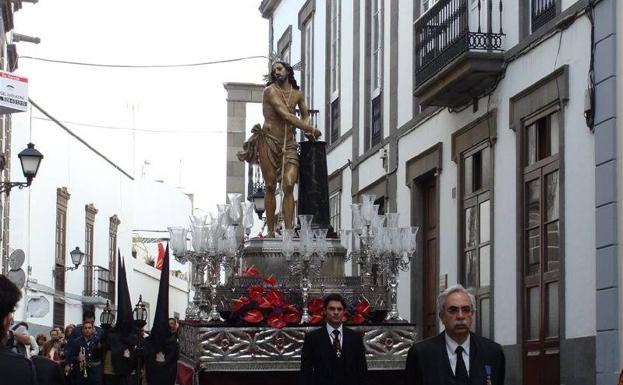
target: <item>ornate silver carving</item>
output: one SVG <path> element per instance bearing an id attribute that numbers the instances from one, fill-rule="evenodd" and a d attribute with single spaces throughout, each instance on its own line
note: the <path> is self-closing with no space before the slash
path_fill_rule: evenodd
<path id="1" fill-rule="evenodd" d="M 180 327 L 180 343 L 182 358 L 186 361 L 195 363 L 203 371 L 261 371 L 284 370 L 299 370 L 301 353 L 305 333 L 317 327 L 287 327 L 283 329 L 273 329 L 265 327 L 215 327 L 185 322 Z M 399 370 L 404 369 L 407 352 L 415 341 L 416 334 L 414 325 L 405 324 L 403 325 L 377 325 L 351 326 L 354 330 L 364 334 L 367 364 L 370 369 Z"/>

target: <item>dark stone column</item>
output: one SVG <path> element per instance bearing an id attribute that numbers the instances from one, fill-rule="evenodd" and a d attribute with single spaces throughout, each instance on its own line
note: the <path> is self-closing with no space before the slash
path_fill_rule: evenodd
<path id="1" fill-rule="evenodd" d="M 313 222 L 313 228 L 329 228 L 329 235 L 334 233 L 330 224 L 329 207 L 328 181 L 326 155 L 326 143 L 322 141 L 311 142 L 311 141 L 300 142 L 300 160 L 299 175 L 298 206 L 297 215 L 310 214 L 314 215 Z"/>

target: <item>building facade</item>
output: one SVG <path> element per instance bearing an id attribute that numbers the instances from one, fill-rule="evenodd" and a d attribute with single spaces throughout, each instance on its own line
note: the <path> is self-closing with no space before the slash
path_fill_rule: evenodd
<path id="1" fill-rule="evenodd" d="M 17 250 L 23 251 L 25 259 L 22 269 L 27 272 L 23 298 L 16 311 L 15 320 L 26 320 L 31 326 L 31 331 L 46 330 L 53 326 L 81 323 L 82 313 L 87 307 L 95 310 L 97 318 L 108 300 L 114 308 L 116 298 L 117 252 L 121 253 L 125 260 L 128 283 L 133 303 L 137 302 L 140 293 L 149 310 L 149 320 L 153 319 L 161 271 L 154 266 L 158 255 L 157 241 L 166 244 L 168 237 L 167 226 L 184 226 L 192 212 L 192 204 L 188 196 L 180 190 L 159 182 L 136 179 L 99 151 L 94 143 L 88 142 L 57 121 L 31 119 L 28 113 L 13 118 L 13 141 L 17 143 L 33 141 L 44 155 L 38 174 L 30 187 L 23 190 L 14 189 L 10 195 L 11 214 L 9 224 L 9 256 Z M 187 267 L 180 265 L 171 258 L 171 269 L 174 273 L 170 280 L 170 316 L 183 315 L 187 304 L 189 289 Z M 69 253 L 77 247 L 85 254 L 80 266 L 74 266 Z M 11 180 L 20 180 L 22 172 L 16 166 L 11 169 Z M 45 110 L 35 108 L 38 114 L 46 114 Z M 15 156 L 14 165 L 20 165 Z M 145 231 L 153 233 L 146 237 Z"/>
<path id="2" fill-rule="evenodd" d="M 331 214 L 334 227 L 346 229 L 352 225 L 349 204 L 359 202 L 363 194 L 373 193 L 383 212 L 400 212 L 400 225 L 419 225 L 418 251 L 409 271 L 400 275 L 399 312 L 417 326 L 419 337 L 433 336 L 441 330 L 436 313 L 435 297 L 446 287 L 458 282 L 471 289 L 477 297 L 476 332 L 500 342 L 507 356 L 507 384 L 610 384 L 621 369 L 621 258 L 618 221 L 621 216 L 621 138 L 617 113 L 621 46 L 617 43 L 616 2 L 579 0 L 512 1 L 461 0 L 367 0 L 363 1 L 265 0 L 260 3 L 260 14 L 269 21 L 269 51 L 302 67 L 296 74 L 311 108 L 319 110 L 318 125 L 327 144 Z M 348 265 L 347 274 L 357 274 L 357 265 Z"/>

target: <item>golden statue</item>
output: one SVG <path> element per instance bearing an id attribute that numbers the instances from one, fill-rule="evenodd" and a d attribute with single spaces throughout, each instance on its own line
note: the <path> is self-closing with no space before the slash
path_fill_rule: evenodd
<path id="1" fill-rule="evenodd" d="M 294 198 L 293 193 L 294 187 L 298 180 L 299 162 L 297 150 L 297 144 L 294 138 L 294 128 L 300 128 L 310 140 L 314 140 L 320 136 L 321 132 L 309 124 L 309 112 L 302 93 L 299 88 L 295 79 L 292 67 L 285 62 L 277 61 L 272 66 L 269 80 L 264 90 L 262 105 L 265 122 L 262 128 L 258 123 L 252 129 L 252 136 L 244 143 L 242 151 L 238 153 L 239 160 L 251 163 L 259 163 L 265 183 L 265 197 L 266 219 L 268 230 L 268 237 L 275 237 L 275 212 L 276 206 L 275 195 L 277 183 L 280 183 L 283 196 L 282 209 L 285 228 L 289 229 L 293 228 L 294 211 Z M 300 112 L 300 120 L 295 114 L 295 109 L 298 105 Z"/>

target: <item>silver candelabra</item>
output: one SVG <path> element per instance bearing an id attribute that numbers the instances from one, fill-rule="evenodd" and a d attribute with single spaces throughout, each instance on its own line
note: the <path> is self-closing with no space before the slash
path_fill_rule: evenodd
<path id="1" fill-rule="evenodd" d="M 253 205 L 249 202 L 240 203 L 241 194 L 231 192 L 228 196 L 230 203 L 217 205 L 218 211 L 216 215 L 192 216 L 190 230 L 192 236 L 191 241 L 192 250 L 188 250 L 187 243 L 188 228 L 180 227 L 170 227 L 170 246 L 177 261 L 185 264 L 188 260 L 193 264 L 192 284 L 195 291 L 192 302 L 186 310 L 186 319 L 213 322 L 224 322 L 217 308 L 217 289 L 220 283 L 221 271 L 229 272 L 231 276 L 235 275 L 239 268 L 243 250 L 243 240 L 239 240 L 237 234 L 238 227 L 241 223 L 247 236 L 253 224 Z M 204 310 L 208 302 L 202 290 L 205 286 L 210 288 L 210 309 L 209 314 Z M 207 282 L 205 278 L 206 270 L 208 274 Z"/>

